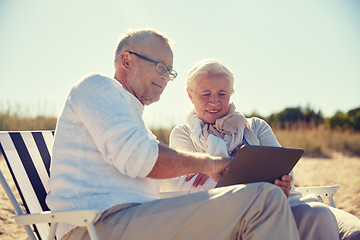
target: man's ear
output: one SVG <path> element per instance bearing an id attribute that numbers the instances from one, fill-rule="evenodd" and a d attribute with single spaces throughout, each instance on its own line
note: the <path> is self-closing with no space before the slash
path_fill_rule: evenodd
<path id="1" fill-rule="evenodd" d="M 132 61 L 131 63 L 132 58 L 130 53 L 128 52 L 124 52 L 121 54 L 120 63 L 119 62 L 120 66 L 120 67 L 124 69 L 124 70 L 128 70 L 131 66 Z"/>
<path id="2" fill-rule="evenodd" d="M 188 88 L 186 89 L 189 97 L 192 103 L 193 103 L 193 99 L 191 94 L 191 90 Z"/>

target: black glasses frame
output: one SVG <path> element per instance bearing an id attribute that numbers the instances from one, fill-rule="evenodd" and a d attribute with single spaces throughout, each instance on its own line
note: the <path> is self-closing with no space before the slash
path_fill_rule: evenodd
<path id="1" fill-rule="evenodd" d="M 165 64 L 161 62 L 156 61 L 144 56 L 132 51 L 126 51 L 128 52 L 135 55 L 141 59 L 155 64 L 155 70 L 159 73 L 163 75 L 164 74 L 167 72 L 169 72 L 169 79 L 172 80 L 176 78 L 177 74 L 177 73 L 174 69 L 170 68 Z"/>

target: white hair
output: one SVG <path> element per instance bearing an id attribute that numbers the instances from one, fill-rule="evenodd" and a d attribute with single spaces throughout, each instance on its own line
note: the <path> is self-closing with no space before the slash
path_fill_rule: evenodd
<path id="1" fill-rule="evenodd" d="M 187 81 L 187 88 L 191 91 L 193 91 L 195 84 L 196 79 L 199 75 L 209 73 L 222 74 L 226 76 L 229 80 L 231 84 L 231 93 L 235 92 L 234 91 L 233 87 L 234 81 L 234 77 L 232 72 L 223 64 L 218 60 L 216 59 L 205 59 L 195 64 L 191 69 L 188 74 Z"/>

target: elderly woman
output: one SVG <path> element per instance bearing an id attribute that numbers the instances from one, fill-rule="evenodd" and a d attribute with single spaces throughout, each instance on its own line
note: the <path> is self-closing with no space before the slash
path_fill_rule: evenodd
<path id="1" fill-rule="evenodd" d="M 257 118 L 247 118 L 237 110 L 234 104 L 229 101 L 233 91 L 234 78 L 231 71 L 216 59 L 207 59 L 196 64 L 188 74 L 187 87 L 188 95 L 195 108 L 186 117 L 187 124 L 175 126 L 170 135 L 170 147 L 195 152 L 200 152 L 218 156 L 233 156 L 242 144 L 280 147 L 280 145 L 270 127 L 264 120 Z M 339 228 L 342 239 L 358 239 L 360 231 L 355 228 L 360 226 L 359 219 L 338 209 L 331 209 L 324 204 L 316 197 L 304 197 L 294 189 L 294 183 L 292 173 L 285 175 L 280 180 L 276 180 L 274 184 L 279 186 L 287 196 L 300 234 L 301 239 L 311 239 L 322 240 L 339 239 Z M 184 176 L 165 182 L 162 186 L 162 191 L 177 190 L 195 192 L 209 189 L 215 187 L 217 179 L 212 179 L 203 174 L 199 173 L 194 176 Z"/>

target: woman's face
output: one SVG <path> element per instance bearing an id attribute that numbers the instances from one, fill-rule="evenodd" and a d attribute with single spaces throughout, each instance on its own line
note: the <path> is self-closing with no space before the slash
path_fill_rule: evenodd
<path id="1" fill-rule="evenodd" d="M 231 83 L 225 74 L 213 73 L 207 73 L 201 74 L 194 79 L 194 83 L 195 82 L 193 91 L 187 90 L 191 101 L 194 105 L 197 114 L 200 119 L 207 123 L 213 124 L 218 119 L 226 115 L 229 109 L 230 104 L 229 100 L 232 92 Z"/>

